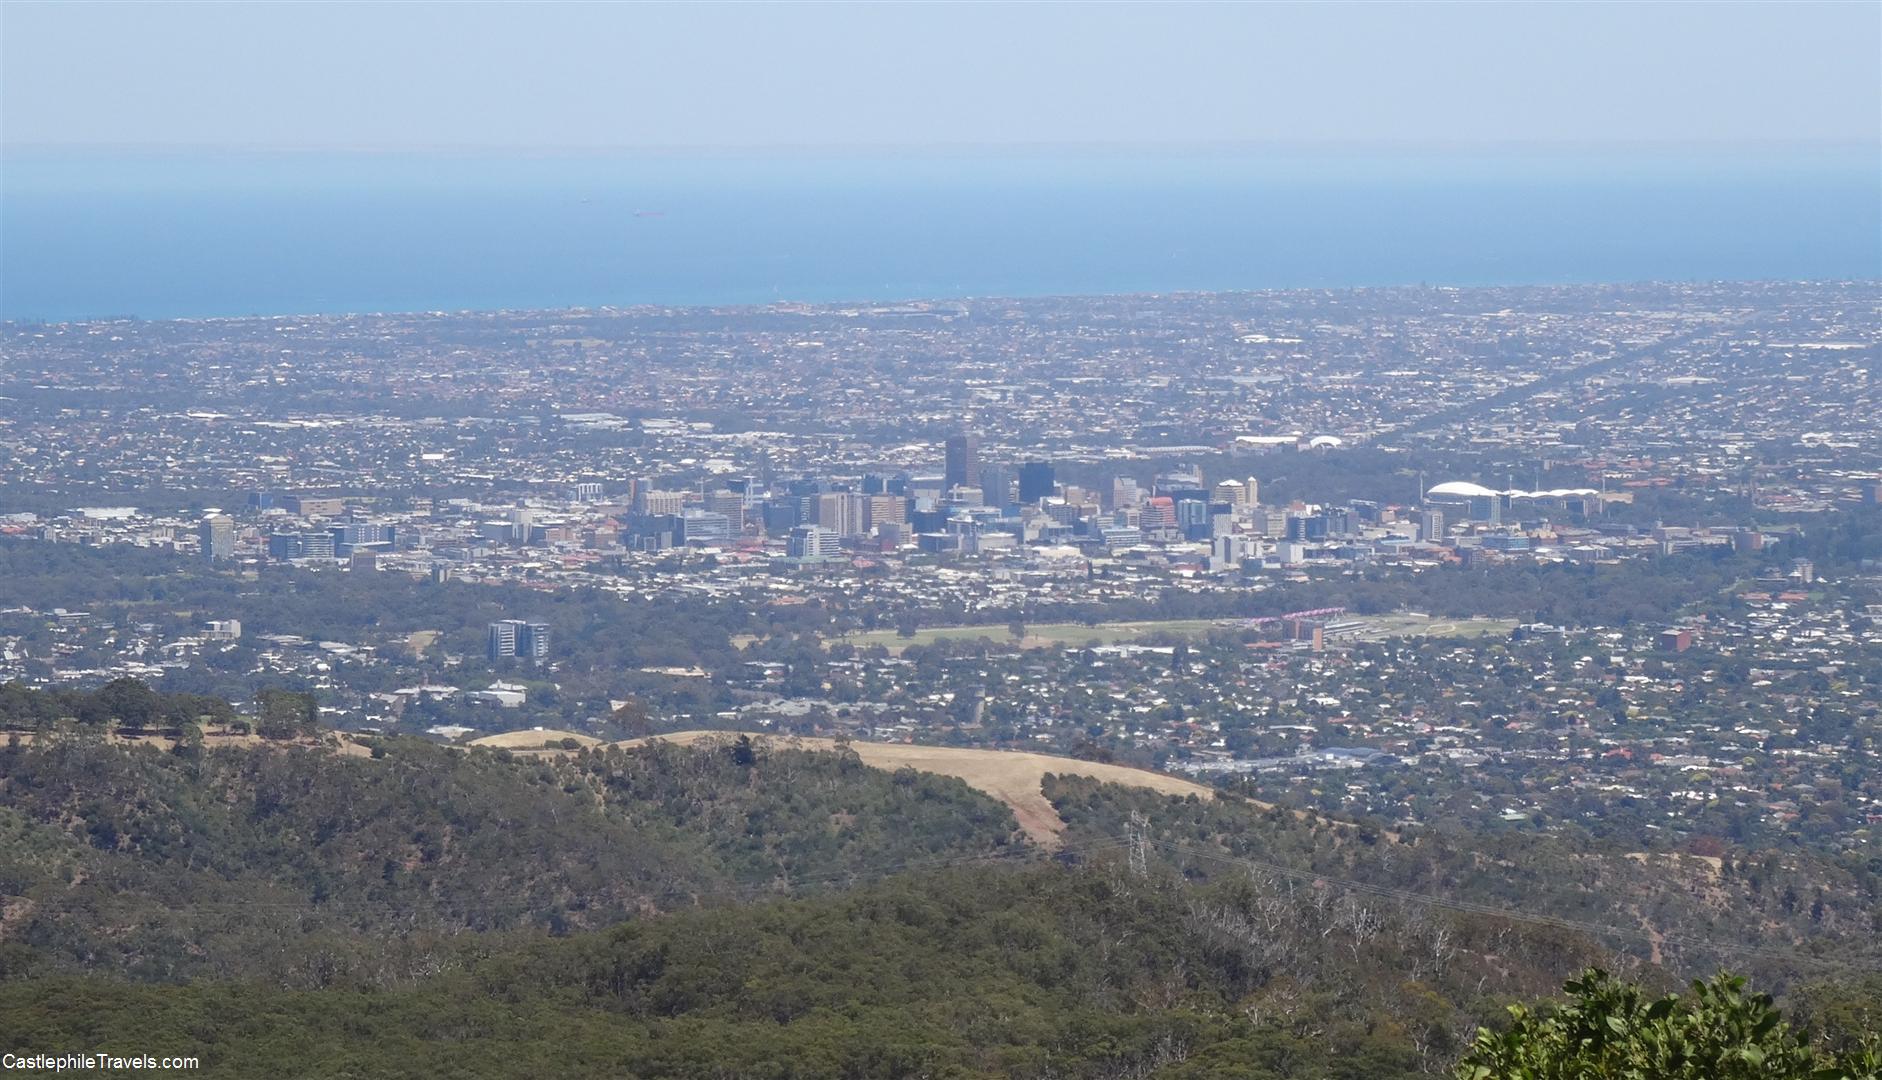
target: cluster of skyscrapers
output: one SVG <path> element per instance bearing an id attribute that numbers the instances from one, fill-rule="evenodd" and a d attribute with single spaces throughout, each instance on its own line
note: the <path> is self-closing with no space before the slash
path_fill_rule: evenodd
<path id="1" fill-rule="evenodd" d="M 808 477 L 762 486 L 753 478 L 732 478 L 715 490 L 667 491 L 636 482 L 622 543 L 632 550 L 652 550 L 738 538 L 750 530 L 786 539 L 786 557 L 809 563 L 839 557 L 844 546 L 892 548 L 911 545 L 925 552 L 978 553 L 1030 544 L 1117 547 L 1154 539 L 1202 542 L 1243 531 L 1260 498 L 1256 480 L 1228 480 L 1207 487 L 1198 471 L 1180 468 L 1161 475 L 1146 489 L 1130 478 L 1118 478 L 1107 493 L 1060 482 L 1053 464 L 1034 459 L 1015 466 L 983 460 L 978 436 L 962 432 L 946 438 L 941 475 L 871 473 L 854 482 Z M 1219 557 L 1232 564 L 1241 554 L 1231 541 Z M 1272 536 L 1280 537 L 1286 527 L 1279 512 Z"/>
<path id="2" fill-rule="evenodd" d="M 751 477 L 727 479 L 719 488 L 695 492 L 662 490 L 636 481 L 622 543 L 633 550 L 659 550 L 691 543 L 735 540 L 751 530 L 787 538 L 787 556 L 811 562 L 837 556 L 844 541 L 868 537 L 894 545 L 961 532 L 961 525 L 971 523 L 976 534 L 991 520 L 1017 521 L 1025 507 L 1037 507 L 1052 500 L 1058 491 L 1054 467 L 1045 461 L 1029 461 L 1016 468 L 981 461 L 978 437 L 965 433 L 947 438 L 942 476 L 872 473 L 850 482 L 808 477 L 762 486 Z"/>

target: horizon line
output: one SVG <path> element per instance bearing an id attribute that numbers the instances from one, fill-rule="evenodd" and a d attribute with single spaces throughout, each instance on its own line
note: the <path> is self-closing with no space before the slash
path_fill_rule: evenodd
<path id="1" fill-rule="evenodd" d="M 654 312 L 761 311 L 789 308 L 832 309 L 985 303 L 1247 296 L 1403 291 L 1444 292 L 1550 291 L 1779 285 L 1806 287 L 1882 284 L 1881 277 L 1741 278 L 1680 279 L 1662 278 L 1560 282 L 1451 283 L 1436 281 L 1323 286 L 1306 285 L 1247 288 L 1064 292 L 964 293 L 945 295 L 834 299 L 779 298 L 766 301 L 707 303 L 580 303 L 542 306 L 390 309 L 339 311 L 286 311 L 231 314 L 150 316 L 125 313 L 65 318 L 44 318 L 27 315 L 0 317 L 0 327 L 63 326 L 97 323 L 190 323 L 290 319 L 431 318 L 587 313 L 622 314 Z"/>
<path id="2" fill-rule="evenodd" d="M 1139 142 L 1072 140 L 974 142 L 962 141 L 877 143 L 827 142 L 734 143 L 519 143 L 485 142 L 375 143 L 325 142 L 61 142 L 0 140 L 0 155 L 145 153 L 171 155 L 217 155 L 240 154 L 291 155 L 326 153 L 369 156 L 486 154 L 528 156 L 735 156 L 755 154 L 857 156 L 911 156 L 959 154 L 1018 155 L 1077 153 L 1162 155 L 1175 154 L 1226 154 L 1264 151 L 1352 153 L 1383 152 L 1414 153 L 1496 152 L 1513 153 L 1587 152 L 1673 153 L 1703 151 L 1789 152 L 1804 151 L 1876 152 L 1882 149 L 1882 139 L 1779 138 L 1745 139 L 1312 139 L 1290 138 Z"/>

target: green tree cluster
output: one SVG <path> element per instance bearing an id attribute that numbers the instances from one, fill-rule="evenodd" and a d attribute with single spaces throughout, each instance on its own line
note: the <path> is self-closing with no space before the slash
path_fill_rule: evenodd
<path id="1" fill-rule="evenodd" d="M 1873 1032 L 1858 1044 L 1828 1053 L 1814 1049 L 1805 1035 L 1788 1025 L 1768 995 L 1747 991 L 1744 977 L 1726 974 L 1691 984 L 1690 995 L 1649 996 L 1639 987 L 1592 968 L 1564 985 L 1568 997 L 1563 1003 L 1542 1006 L 1512 1005 L 1507 1029 L 1482 1031 L 1454 1072 L 1458 1080 L 1858 1080 L 1876 1077 L 1882 1069 L 1882 1044 Z"/>

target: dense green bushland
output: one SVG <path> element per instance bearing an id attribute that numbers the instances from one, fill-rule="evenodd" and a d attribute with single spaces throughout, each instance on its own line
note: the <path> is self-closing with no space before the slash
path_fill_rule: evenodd
<path id="1" fill-rule="evenodd" d="M 1016 839 L 1011 811 L 950 778 L 870 770 L 851 757 L 779 749 L 738 756 L 729 748 L 609 750 L 534 760 L 501 751 L 462 751 L 411 740 L 382 740 L 371 758 L 344 756 L 325 746 L 161 750 L 63 734 L 0 749 L 0 895 L 11 897 L 0 953 L 6 971 L 102 970 L 161 980 L 205 974 L 266 975 L 304 986 L 375 977 L 394 955 L 369 943 L 376 936 L 400 941 L 422 967 L 430 937 L 468 929 L 598 927 L 641 913 L 825 887 L 910 864 L 1006 854 Z"/>
<path id="2" fill-rule="evenodd" d="M 675 915 L 566 938 L 512 938 L 452 954 L 438 972 L 399 988 L 310 991 L 217 982 L 165 987 L 58 977 L 0 989 L 0 1026 L 9 1049 L 80 1044 L 202 1054 L 212 1076 L 451 1076 L 960 1077 L 1408 1077 L 1438 1063 L 1464 1035 L 1429 984 L 1388 980 L 1385 992 L 1408 1003 L 1405 1011 L 1369 1015 L 1327 987 L 1269 983 L 1224 915 L 1241 902 L 1233 893 L 1134 877 L 1109 861 L 1096 866 L 958 870 L 907 876 L 844 893 Z"/>
<path id="3" fill-rule="evenodd" d="M 1541 996 L 1574 973 L 1578 950 L 1486 957 L 1410 980 L 1361 951 L 1338 982 L 1277 979 L 1261 960 L 1260 895 L 1229 884 L 1194 885 L 1154 872 L 1142 878 L 1108 857 L 1084 865 L 974 868 L 912 874 L 840 893 L 683 913 L 563 938 L 493 934 L 444 957 L 435 970 L 394 987 L 305 990 L 232 980 L 156 986 L 61 976 L 0 987 L 0 1048 L 21 1051 L 74 1046 L 202 1055 L 207 1076 L 494 1077 L 959 1077 L 1393 1080 L 1445 1071 L 1483 1020 L 1493 1021 L 1466 1065 L 1474 1077 L 1636 1074 L 1501 1069 L 1501 1061 L 1575 1060 L 1556 1032 L 1529 1012 L 1498 1020 L 1500 998 Z M 1764 1045 L 1817 1064 L 1838 1047 L 1860 1062 L 1862 1032 L 1825 1026 L 1816 1052 L 1804 1037 L 1762 1022 L 1764 1002 L 1726 1010 L 1750 1016 L 1753 1035 L 1727 1045 Z M 1847 1012 L 1865 1007 L 1860 988 L 1818 995 Z M 1489 978 L 1510 989 L 1475 996 L 1467 986 Z M 1328 952 L 1346 952 L 1351 934 L 1329 934 Z M 1316 927 L 1279 930 L 1317 938 Z"/>
<path id="4" fill-rule="evenodd" d="M 1510 837 L 1484 850 L 1223 801 L 1175 798 L 1055 777 L 1047 790 L 1071 827 L 1052 858 L 1022 842 L 1009 811 L 951 779 L 865 768 L 854 756 L 726 744 L 534 756 L 385 739 L 362 757 L 302 737 L 243 749 L 128 745 L 64 729 L 8 743 L 0 759 L 0 1049 L 33 1052 L 73 1047 L 202 1055 L 208 1076 L 1154 1077 L 1170 1080 L 1240 1077 L 1408 1077 L 1449 1070 L 1485 1026 L 1503 1032 L 1508 1001 L 1541 998 L 1591 964 L 1623 970 L 1653 993 L 1673 985 L 1667 969 L 1609 949 L 1589 934 L 1528 916 L 1650 914 L 1651 919 L 1696 918 L 1714 899 L 1666 888 L 1599 899 L 1603 889 L 1644 887 L 1614 870 L 1638 865 Z M 1874 983 L 1820 980 L 1828 965 L 1780 974 L 1825 1047 L 1852 1047 L 1877 1015 Z M 1403 891 L 1466 896 L 1525 915 L 1515 918 L 1418 902 Z M 1150 856 L 1134 869 L 1119 839 L 1138 813 Z M 1777 943 L 1789 925 L 1755 921 L 1714 928 Z M 1861 942 L 1824 933 L 1820 942 L 1859 964 Z M 1669 945 L 1667 962 L 1696 965 Z"/>

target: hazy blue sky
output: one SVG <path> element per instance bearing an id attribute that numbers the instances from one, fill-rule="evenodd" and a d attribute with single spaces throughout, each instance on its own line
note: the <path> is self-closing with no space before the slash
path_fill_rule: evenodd
<path id="1" fill-rule="evenodd" d="M 1392 143 L 1877 141 L 1882 138 L 1882 3 L 1738 4 L 966 5 L 864 4 L 656 5 L 7 3 L 0 4 L 0 139 L 7 144 L 299 147 L 670 147 L 1312 141 Z"/>

